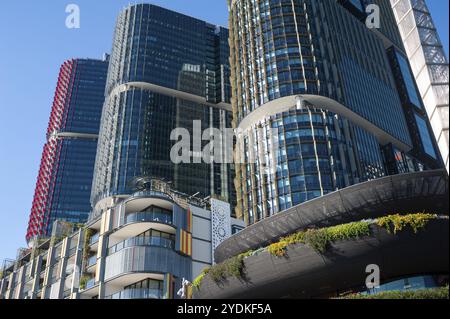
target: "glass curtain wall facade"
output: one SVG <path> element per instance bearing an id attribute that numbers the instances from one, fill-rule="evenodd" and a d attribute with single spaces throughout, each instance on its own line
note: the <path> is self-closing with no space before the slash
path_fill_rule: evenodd
<path id="1" fill-rule="evenodd" d="M 90 196 L 101 114 L 103 103 L 108 65 L 107 56 L 104 60 L 84 59 L 74 59 L 66 61 L 61 67 L 47 132 L 47 141 L 44 148 L 26 236 L 27 242 L 36 237 L 47 237 L 51 235 L 53 222 L 58 219 L 74 223 L 81 223 L 86 222 L 91 209 L 90 202 Z"/>
<path id="2" fill-rule="evenodd" d="M 193 121 L 201 121 L 200 134 L 206 129 L 231 127 L 231 107 L 230 102 L 228 30 L 188 16 L 148 4 L 128 6 L 118 17 L 115 32 L 106 90 L 107 95 L 103 113 L 92 194 L 92 204 L 97 210 L 112 205 L 112 197 L 134 193 L 133 181 L 139 177 L 157 177 L 173 183 L 173 188 L 181 192 L 201 196 L 216 195 L 233 202 L 233 186 L 234 168 L 228 164 L 211 164 L 198 161 L 198 153 L 192 152 L 191 163 L 174 164 L 170 157 L 171 150 L 177 141 L 171 141 L 171 132 L 176 128 L 184 128 L 190 132 L 192 146 Z"/>
<path id="3" fill-rule="evenodd" d="M 403 78 L 395 72 L 395 60 L 391 59 L 388 49 L 403 53 L 403 47 L 388 1 L 377 1 L 382 16 L 380 29 L 372 30 L 365 26 L 367 1 L 257 0 L 230 0 L 231 83 L 234 126 L 243 130 L 244 134 L 238 140 L 236 156 L 241 164 L 236 165 L 237 216 L 245 219 L 250 224 L 290 207 L 347 186 L 400 172 L 400 166 L 407 171 L 441 167 L 441 159 L 428 157 L 421 144 L 417 145 L 412 136 L 420 134 L 418 126 L 410 123 L 410 108 L 401 97 L 398 87 L 404 85 Z M 400 158 L 410 165 L 400 165 Z M 436 148 L 432 139 L 429 147 Z M 422 127 L 430 129 L 427 121 Z M 427 142 L 429 136 L 421 134 Z"/>

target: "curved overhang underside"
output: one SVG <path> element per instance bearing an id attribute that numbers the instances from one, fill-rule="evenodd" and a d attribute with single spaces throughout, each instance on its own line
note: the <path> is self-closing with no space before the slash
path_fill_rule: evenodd
<path id="1" fill-rule="evenodd" d="M 81 133 L 73 132 L 55 132 L 49 135 L 49 139 L 55 138 L 56 139 L 64 138 L 75 139 L 84 139 L 97 140 L 98 138 L 98 134 Z"/>
<path id="2" fill-rule="evenodd" d="M 386 282 L 407 276 L 426 274 L 447 274 L 449 265 L 449 219 L 433 220 L 415 234 L 411 229 L 403 230 L 395 235 L 389 233 L 383 228 L 373 225 L 371 227 L 372 236 L 354 240 L 342 241 L 334 244 L 322 255 L 311 248 L 302 244 L 289 246 L 286 257 L 275 257 L 266 251 L 244 259 L 245 279 L 229 278 L 219 283 L 214 282 L 209 276 L 204 277 L 201 283 L 200 290 L 195 291 L 194 298 L 233 299 L 284 298 L 303 298 L 326 297 L 340 291 L 364 287 L 367 274 L 366 267 L 372 264 L 379 265 L 382 282 Z"/>
<path id="3" fill-rule="evenodd" d="M 388 214 L 401 213 L 405 214 L 423 212 L 444 215 L 449 215 L 449 182 L 447 172 L 443 169 L 390 176 L 351 186 L 301 204 L 262 220 L 248 227 L 224 241 L 215 250 L 215 261 L 220 262 L 244 252 L 266 246 L 279 238 L 310 227 L 327 227 L 367 219 L 381 217 Z"/>
<path id="4" fill-rule="evenodd" d="M 112 90 L 109 95 L 110 96 L 124 92 L 134 89 L 139 89 L 151 91 L 160 94 L 172 97 L 205 105 L 211 107 L 225 110 L 231 112 L 232 108 L 230 104 L 222 102 L 216 104 L 207 101 L 205 97 L 174 89 L 169 88 L 146 82 L 128 82 L 119 85 Z"/>
<path id="5" fill-rule="evenodd" d="M 259 107 L 246 116 L 239 124 L 239 130 L 244 131 L 249 130 L 252 126 L 269 117 L 289 110 L 296 107 L 300 99 L 307 102 L 315 107 L 338 114 L 352 122 L 354 124 L 364 129 L 375 136 L 381 145 L 386 145 L 391 143 L 399 149 L 405 152 L 411 151 L 412 146 L 396 138 L 366 119 L 335 100 L 323 96 L 315 95 L 290 95 L 292 96 L 283 97 L 269 102 Z"/>

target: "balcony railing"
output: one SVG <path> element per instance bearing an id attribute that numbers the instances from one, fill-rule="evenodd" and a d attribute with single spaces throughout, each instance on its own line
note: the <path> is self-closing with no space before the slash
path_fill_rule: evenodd
<path id="1" fill-rule="evenodd" d="M 65 290 L 63 293 L 63 297 L 64 299 L 68 299 L 71 295 L 71 289 L 67 289 L 69 290 Z"/>
<path id="2" fill-rule="evenodd" d="M 26 291 L 23 293 L 23 298 L 26 299 L 31 299 L 32 297 L 32 291 L 30 290 Z"/>
<path id="3" fill-rule="evenodd" d="M 163 291 L 158 289 L 126 289 L 110 296 L 105 298 L 106 299 L 162 299 L 163 297 Z"/>
<path id="4" fill-rule="evenodd" d="M 97 243 L 99 240 L 100 233 L 97 233 L 95 234 L 90 238 L 89 245 L 93 245 Z"/>
<path id="5" fill-rule="evenodd" d="M 142 246 L 155 246 L 162 247 L 170 249 L 174 249 L 175 245 L 174 240 L 169 239 L 161 237 L 140 236 L 142 237 L 137 237 L 128 239 L 116 245 L 109 248 L 108 253 L 110 255 L 129 247 Z"/>
<path id="6" fill-rule="evenodd" d="M 168 213 L 159 212 L 155 212 L 149 211 L 151 212 L 142 212 L 130 213 L 126 215 L 125 220 L 125 224 L 127 224 L 139 222 L 154 222 L 172 225 L 173 219 L 172 220 L 172 215 Z"/>
<path id="7" fill-rule="evenodd" d="M 89 267 L 93 266 L 97 264 L 97 256 L 95 255 L 93 256 L 91 256 L 87 261 L 87 267 Z"/>
<path id="8" fill-rule="evenodd" d="M 75 254 L 77 250 L 77 246 L 70 248 L 68 255 L 70 257 L 74 255 L 75 255 Z"/>
<path id="9" fill-rule="evenodd" d="M 85 289 L 83 290 L 86 290 L 92 288 L 96 285 L 95 278 L 94 278 L 90 279 L 90 280 L 86 282 Z"/>

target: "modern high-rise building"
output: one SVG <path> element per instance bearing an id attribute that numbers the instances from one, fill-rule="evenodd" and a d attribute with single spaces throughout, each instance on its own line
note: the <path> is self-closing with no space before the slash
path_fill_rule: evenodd
<path id="1" fill-rule="evenodd" d="M 28 242 L 37 237 L 50 237 L 54 220 L 62 220 L 75 223 L 82 223 L 86 221 L 91 210 L 90 197 L 99 128 L 104 96 L 108 65 L 107 56 L 104 60 L 82 59 L 74 59 L 66 61 L 61 67 L 47 132 L 47 141 L 44 147 L 26 237 Z"/>
<path id="2" fill-rule="evenodd" d="M 432 126 L 442 156 L 448 172 L 449 170 L 449 66 L 447 57 L 425 0 L 390 0 L 408 58 L 421 96 Z"/>
<path id="3" fill-rule="evenodd" d="M 216 265 L 197 278 L 194 298 L 332 298 L 356 295 L 362 297 L 392 290 L 406 291 L 411 294 L 416 290 L 448 286 L 449 247 L 448 218 L 448 179 L 429 120 L 410 67 L 389 1 L 381 0 L 230 0 L 231 83 L 234 124 L 239 129 L 236 152 L 239 161 L 236 168 L 237 216 L 245 219 L 250 226 L 220 244 L 215 251 Z M 238 272 L 222 271 L 231 263 Z M 376 283 L 371 285 L 369 274 L 373 274 Z"/>
<path id="4" fill-rule="evenodd" d="M 374 1 L 381 16 L 379 26 L 365 22 L 371 18 L 366 12 L 367 1 L 260 0 L 233 0 L 229 2 L 230 14 L 231 78 L 234 125 L 243 132 L 237 142 L 236 156 L 241 164 L 236 165 L 237 215 L 251 224 L 294 206 L 355 184 L 394 174 L 441 168 L 443 165 L 422 100 L 415 84 L 389 2 L 383 0 Z"/>
<path id="5" fill-rule="evenodd" d="M 107 82 L 106 97 L 101 126 L 92 195 L 93 219 L 101 210 L 111 206 L 118 197 L 134 193 L 136 178 L 145 177 L 161 178 L 172 183 L 172 187 L 181 192 L 201 197 L 214 196 L 233 201 L 233 188 L 234 168 L 231 164 L 207 163 L 202 160 L 201 148 L 209 142 L 203 141 L 200 148 L 194 148 L 194 139 L 206 129 L 231 127 L 231 110 L 230 99 L 228 30 L 191 17 L 149 4 L 131 5 L 123 10 L 117 20 Z M 181 128 L 188 133 L 193 146 L 189 154 L 193 163 L 174 163 L 171 159 L 171 150 L 177 141 L 170 138 L 174 128 Z"/>

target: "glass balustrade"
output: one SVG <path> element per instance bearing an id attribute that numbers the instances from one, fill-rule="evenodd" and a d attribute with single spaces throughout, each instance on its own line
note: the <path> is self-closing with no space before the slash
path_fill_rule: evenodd
<path id="1" fill-rule="evenodd" d="M 163 291 L 158 289 L 126 289 L 110 296 L 105 298 L 106 299 L 162 299 L 163 295 Z"/>

